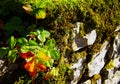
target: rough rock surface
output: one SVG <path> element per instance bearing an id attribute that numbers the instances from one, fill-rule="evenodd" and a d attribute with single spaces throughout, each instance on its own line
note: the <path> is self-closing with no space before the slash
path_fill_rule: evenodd
<path id="1" fill-rule="evenodd" d="M 101 46 L 100 50 L 96 53 L 92 55 L 90 60 L 86 65 L 88 67 L 85 67 L 84 61 L 88 59 L 86 58 L 87 59 L 82 58 L 79 58 L 77 62 L 74 62 L 72 66 L 70 67 L 74 69 L 74 78 L 71 82 L 71 84 L 104 84 L 102 83 L 107 84 L 119 84 L 120 82 L 120 26 L 118 26 L 114 32 L 116 34 L 114 39 L 112 44 L 111 42 L 110 44 L 110 41 L 105 40 Z M 84 51 L 85 49 L 82 50 L 83 47 L 84 49 L 87 45 L 89 47 L 90 45 L 94 45 L 94 43 L 97 38 L 96 39 L 97 35 L 96 30 L 92 30 L 89 34 L 87 34 L 83 37 L 78 37 L 77 34 L 74 34 L 74 37 L 73 44 L 77 46 L 72 46 L 73 50 L 76 51 L 80 51 L 77 53 Z M 84 69 L 88 71 L 81 73 Z M 81 82 L 82 78 L 83 77 L 84 81 Z M 77 40 L 76 39 L 77 36 Z M 81 76 L 82 74 L 82 77 Z"/>
<path id="2" fill-rule="evenodd" d="M 0 76 L 2 76 L 6 73 L 7 69 L 6 65 L 5 67 L 4 65 L 5 61 L 4 60 L 0 60 Z"/>
<path id="3" fill-rule="evenodd" d="M 88 63 L 89 75 L 89 77 L 91 77 L 96 74 L 99 74 L 101 70 L 104 66 L 105 64 L 104 60 L 106 52 L 107 52 L 107 48 L 108 42 L 107 41 L 102 45 L 101 49 L 102 48 L 100 52 L 99 52 L 94 55 L 93 55 L 92 59 L 90 63 Z"/>
<path id="4" fill-rule="evenodd" d="M 80 29 L 82 29 L 82 28 L 83 23 L 79 22 L 77 22 L 75 28 L 72 30 L 74 30 L 73 33 L 73 39 L 72 48 L 74 51 L 78 51 L 80 49 L 85 47 L 89 45 L 93 45 L 94 41 L 95 42 L 97 35 L 96 30 L 93 30 L 89 33 L 82 37 L 83 36 L 80 36 Z M 85 31 L 81 30 L 83 32 Z M 80 24 L 81 24 L 81 25 L 80 26 Z"/>
<path id="5" fill-rule="evenodd" d="M 77 63 L 73 64 L 71 68 L 75 69 L 74 70 L 74 80 L 70 82 L 72 83 L 70 84 L 76 84 L 77 83 L 82 70 L 84 68 L 83 63 L 85 59 L 84 58 L 80 58 L 82 59 L 79 59 Z"/>

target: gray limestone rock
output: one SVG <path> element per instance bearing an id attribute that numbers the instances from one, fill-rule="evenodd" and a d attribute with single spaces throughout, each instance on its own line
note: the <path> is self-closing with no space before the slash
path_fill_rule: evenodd
<path id="1" fill-rule="evenodd" d="M 108 49 L 107 46 L 108 46 L 108 42 L 107 41 L 102 45 L 101 50 L 101 51 L 92 56 L 94 57 L 92 59 L 91 62 L 88 63 L 89 75 L 89 77 L 91 77 L 96 74 L 99 74 L 101 70 L 104 66 L 105 64 L 104 60 L 106 53 Z"/>
<path id="2" fill-rule="evenodd" d="M 4 65 L 5 61 L 4 60 L 0 60 L 0 76 L 3 76 L 7 71 L 7 66 Z"/>
<path id="3" fill-rule="evenodd" d="M 102 44 L 101 48 L 96 54 L 92 55 L 91 61 L 87 64 L 88 73 L 84 72 L 89 75 L 87 77 L 90 79 L 85 78 L 85 81 L 79 83 L 82 84 L 95 84 L 93 83 L 98 84 L 119 84 L 120 80 L 120 26 L 118 26 L 115 31 L 116 35 L 117 34 L 114 39 L 114 41 L 111 45 L 107 40 Z M 91 32 L 87 34 L 83 37 L 80 36 L 76 34 L 73 41 L 74 46 L 72 46 L 72 47 L 74 51 L 78 51 L 80 49 L 90 45 L 94 45 L 94 43 L 96 39 L 97 35 L 96 30 L 92 30 Z M 74 69 L 74 78 L 71 82 L 71 84 L 77 84 L 79 81 L 80 76 L 83 75 L 82 70 L 85 68 L 83 62 L 84 61 L 87 59 L 81 58 L 76 62 L 78 63 L 75 63 L 70 67 Z M 108 72 L 106 75 L 103 71 L 104 69 L 106 73 L 107 72 Z M 96 78 L 98 77 L 95 75 L 99 75 L 100 77 Z M 105 75 L 101 74 L 101 72 L 105 74 Z M 113 49 L 110 49 L 111 48 Z M 111 51 L 108 51 L 109 50 Z"/>
<path id="4" fill-rule="evenodd" d="M 84 34 L 86 35 L 82 37 L 80 34 L 80 31 L 84 31 L 79 29 L 83 29 L 80 27 L 83 27 L 83 23 L 79 22 L 77 22 L 75 28 L 73 30 L 73 40 L 72 47 L 73 51 L 78 51 L 80 49 L 90 45 L 93 45 L 94 41 L 95 42 L 97 35 L 96 30 L 92 30 L 90 33 L 86 34 Z"/>

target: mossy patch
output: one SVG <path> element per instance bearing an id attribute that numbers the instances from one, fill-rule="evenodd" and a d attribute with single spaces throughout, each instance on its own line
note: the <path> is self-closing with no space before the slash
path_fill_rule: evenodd
<path id="1" fill-rule="evenodd" d="M 110 60 L 110 62 L 104 67 L 107 69 L 113 69 L 114 67 L 114 60 Z"/>
<path id="2" fill-rule="evenodd" d="M 43 26 L 43 27 L 51 32 L 51 38 L 55 38 L 55 39 L 57 43 L 57 47 L 60 51 L 60 53 L 62 56 L 60 61 L 58 62 L 57 67 L 59 67 L 59 76 L 48 81 L 50 84 L 65 84 L 67 80 L 71 80 L 72 79 L 71 72 L 72 74 L 72 70 L 69 68 L 71 63 L 83 57 L 87 57 L 87 59 L 89 59 L 89 55 L 92 56 L 96 53 L 99 52 L 102 44 L 105 40 L 109 40 L 111 37 L 113 33 L 116 28 L 116 26 L 120 25 L 120 4 L 119 0 L 55 0 L 41 0 L 44 4 L 42 5 L 47 5 L 43 8 L 46 10 L 46 18 L 41 20 L 37 20 L 37 26 Z M 77 52 L 72 51 L 71 47 L 72 33 L 74 33 L 70 31 L 74 28 L 74 24 L 77 22 L 81 22 L 84 24 L 84 28 L 80 30 L 80 35 L 83 36 L 84 36 L 85 33 L 89 33 L 91 30 L 96 29 L 97 31 L 97 38 L 95 42 L 92 46 L 87 47 L 87 48 L 85 51 L 84 49 Z M 4 1 L 5 0 L 1 0 L 0 3 L 0 15 L 5 16 L 1 18 L 6 18 L 6 17 L 10 12 L 10 16 L 13 15 L 19 15 L 17 16 L 23 15 L 24 17 L 25 12 L 23 12 L 22 7 L 23 3 L 24 5 L 26 1 L 28 5 L 29 4 L 32 2 L 28 0 L 15 0 L 19 2 L 12 4 L 14 3 L 9 3 L 12 2 L 8 0 Z M 110 61 L 106 67 L 108 69 L 110 69 L 114 67 L 114 65 L 112 61 Z M 29 18 L 34 17 L 29 15 L 28 14 Z M 18 7 L 17 4 L 17 3 L 20 3 Z M 5 11 L 3 12 L 1 14 L 1 11 Z M 82 75 L 86 74 L 87 70 L 84 74 Z M 1 38 L 3 36 L 1 35 L 0 35 Z M 31 22 L 35 23 L 34 21 Z M 13 2 L 15 1 L 13 0 L 12 1 Z M 36 1 L 38 0 L 34 0 Z"/>

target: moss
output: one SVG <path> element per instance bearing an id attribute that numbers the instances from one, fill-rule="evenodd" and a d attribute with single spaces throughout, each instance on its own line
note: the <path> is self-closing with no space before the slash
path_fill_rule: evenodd
<path id="1" fill-rule="evenodd" d="M 72 63 L 76 62 L 78 59 L 82 58 L 86 58 L 87 54 L 85 49 L 84 51 L 82 51 L 78 53 L 73 53 L 72 56 L 71 61 L 72 59 Z"/>
<path id="2" fill-rule="evenodd" d="M 113 69 L 114 67 L 114 60 L 110 60 L 110 62 L 104 67 L 107 69 Z"/>
<path id="3" fill-rule="evenodd" d="M 53 77 L 50 81 L 49 79 L 48 84 L 66 84 L 67 81 L 70 80 L 68 81 L 72 80 L 73 74 L 72 76 L 73 71 L 70 67 L 69 63 L 65 62 L 65 58 L 62 56 L 59 62 L 59 65 L 57 66 L 59 69 L 59 75 L 55 77 Z"/>
<path id="4" fill-rule="evenodd" d="M 101 76 L 100 74 L 95 74 L 92 79 L 91 82 L 92 80 L 92 84 L 96 84 L 97 83 L 96 80 L 98 80 L 102 77 Z"/>
<path id="5" fill-rule="evenodd" d="M 83 37 L 84 37 L 86 33 L 84 28 L 84 24 L 82 23 L 80 23 L 80 36 Z"/>
<path id="6" fill-rule="evenodd" d="M 98 43 L 95 43 L 91 49 L 91 50 L 90 54 L 93 55 L 94 55 L 94 54 L 99 52 L 102 44 Z"/>
<path id="7" fill-rule="evenodd" d="M 18 81 L 15 81 L 14 84 L 30 84 L 32 81 L 33 80 L 27 79 L 26 80 L 24 76 L 20 76 L 22 77 L 19 77 Z"/>
<path id="8" fill-rule="evenodd" d="M 102 44 L 105 40 L 109 40 L 111 37 L 113 33 L 116 28 L 116 26 L 120 25 L 120 4 L 119 0 L 42 0 L 40 1 L 45 2 L 45 9 L 47 13 L 47 17 L 43 20 L 39 20 L 38 22 L 38 26 L 42 26 L 51 32 L 51 36 L 53 39 L 54 37 L 57 42 L 57 46 L 60 50 L 60 52 L 62 56 L 58 66 L 60 70 L 59 72 L 60 72 L 59 76 L 48 81 L 49 83 L 50 84 L 65 84 L 66 82 L 66 80 L 71 80 L 72 78 L 72 74 L 71 76 L 72 70 L 69 68 L 71 63 L 74 62 L 80 58 L 85 57 L 91 55 L 93 56 L 95 53 L 99 52 Z M 84 36 L 84 34 L 89 32 L 94 29 L 98 30 L 97 31 L 97 38 L 95 42 L 92 46 L 86 48 L 89 48 L 85 50 L 84 49 L 77 52 L 73 52 L 71 48 L 71 40 L 72 36 L 69 36 L 72 34 L 71 30 L 73 29 L 74 25 L 75 22 L 79 22 L 77 21 L 85 23 L 84 24 L 84 26 L 80 31 L 80 35 L 83 36 Z M 2 3 L 1 5 L 0 3 L 0 7 L 5 7 L 5 11 L 6 10 L 9 8 L 11 11 L 15 13 L 13 10 L 13 9 L 11 10 L 11 6 L 6 6 Z M 110 61 L 106 67 L 108 68 L 106 69 L 113 68 L 114 64 Z M 20 6 L 22 6 L 21 2 L 26 2 L 31 3 L 29 0 L 16 0 L 20 2 Z M 19 9 L 23 12 L 22 8 L 17 9 L 14 7 L 15 12 L 16 11 L 19 11 Z M 92 79 L 96 80 L 96 76 Z M 14 4 L 12 7 L 13 8 L 14 5 L 15 6 Z M 86 71 L 85 73 L 82 74 L 86 74 Z"/>

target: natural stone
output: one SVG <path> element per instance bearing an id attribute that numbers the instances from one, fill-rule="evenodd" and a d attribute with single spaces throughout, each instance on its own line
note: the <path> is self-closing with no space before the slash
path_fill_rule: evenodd
<path id="1" fill-rule="evenodd" d="M 83 71 L 84 65 L 83 67 L 84 63 L 83 65 L 85 59 L 84 58 L 80 58 L 82 59 L 79 59 L 77 63 L 74 63 L 71 67 L 74 71 L 74 78 L 71 82 L 71 84 L 77 84 L 79 78 L 81 74 L 82 69 Z"/>
<path id="2" fill-rule="evenodd" d="M 89 33 L 85 35 L 87 36 L 83 37 L 87 39 L 87 45 L 93 45 L 94 41 L 95 42 L 97 35 L 96 30 L 93 30 Z"/>
<path id="3" fill-rule="evenodd" d="M 0 60 L 0 76 L 2 76 L 6 73 L 7 69 L 7 66 L 4 66 L 5 61 L 4 60 Z"/>
<path id="4" fill-rule="evenodd" d="M 94 41 L 95 42 L 97 35 L 96 30 L 92 30 L 90 33 L 86 34 L 85 35 L 85 31 L 83 29 L 83 23 L 79 22 L 77 22 L 75 28 L 72 30 L 74 30 L 73 33 L 73 39 L 72 48 L 74 51 L 78 51 L 80 49 L 85 47 L 89 45 L 93 45 Z"/>
<path id="5" fill-rule="evenodd" d="M 99 74 L 101 69 L 103 68 L 105 63 L 104 60 L 106 53 L 108 49 L 107 50 L 108 43 L 106 40 L 104 44 L 103 44 L 101 48 L 102 48 L 100 52 L 99 52 L 92 56 L 94 57 L 92 58 L 91 62 L 88 63 L 89 75 L 89 77 L 91 77 L 96 74 Z"/>

